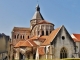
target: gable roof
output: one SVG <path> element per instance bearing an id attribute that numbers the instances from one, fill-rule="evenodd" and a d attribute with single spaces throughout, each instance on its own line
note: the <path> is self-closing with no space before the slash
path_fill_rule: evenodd
<path id="1" fill-rule="evenodd" d="M 24 41 L 19 41 L 14 47 L 14 48 L 18 48 L 23 46 L 24 47 L 28 47 L 37 46 L 37 44 L 32 41 L 28 40 Z"/>
<path id="2" fill-rule="evenodd" d="M 53 30 L 46 40 L 44 42 L 42 45 L 47 45 L 51 43 L 49 42 L 53 42 L 51 41 L 55 38 L 62 26 L 58 28 L 54 30 Z"/>
<path id="3" fill-rule="evenodd" d="M 80 34 L 73 34 L 71 35 L 74 41 L 76 42 L 80 42 Z"/>

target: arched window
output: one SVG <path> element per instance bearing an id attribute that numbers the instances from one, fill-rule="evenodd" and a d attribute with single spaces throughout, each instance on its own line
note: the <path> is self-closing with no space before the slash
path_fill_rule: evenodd
<path id="1" fill-rule="evenodd" d="M 23 38 L 24 40 L 24 36 L 23 34 Z"/>
<path id="2" fill-rule="evenodd" d="M 46 35 L 48 35 L 48 31 L 46 31 Z"/>
<path id="3" fill-rule="evenodd" d="M 42 35 L 44 35 L 44 31 L 42 31 Z"/>
<path id="4" fill-rule="evenodd" d="M 22 35 L 21 34 L 20 39 L 22 39 Z"/>
<path id="5" fill-rule="evenodd" d="M 29 35 L 28 38 L 29 40 Z"/>
<path id="6" fill-rule="evenodd" d="M 60 52 L 60 59 L 65 58 L 67 58 L 67 50 L 63 47 Z"/>
<path id="7" fill-rule="evenodd" d="M 19 37 L 19 33 L 17 36 L 17 40 Z"/>
<path id="8" fill-rule="evenodd" d="M 16 39 L 16 35 L 14 35 L 14 39 Z"/>

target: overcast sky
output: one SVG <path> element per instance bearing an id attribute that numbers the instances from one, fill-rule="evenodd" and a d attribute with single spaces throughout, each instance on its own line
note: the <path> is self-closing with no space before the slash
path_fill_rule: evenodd
<path id="1" fill-rule="evenodd" d="M 55 26 L 55 28 L 60 27 L 62 25 L 64 25 L 70 34 L 75 33 L 80 33 L 80 0 L 39 0 L 39 2 L 38 2 L 40 6 L 41 12 L 42 16 L 43 14 L 44 19 L 48 21 L 53 23 Z M 30 27 L 30 21 L 33 16 L 34 12 L 35 12 L 35 8 L 37 4 L 37 0 L 0 0 L 0 33 L 5 33 L 7 35 L 11 35 L 11 32 L 14 26 L 19 27 Z"/>

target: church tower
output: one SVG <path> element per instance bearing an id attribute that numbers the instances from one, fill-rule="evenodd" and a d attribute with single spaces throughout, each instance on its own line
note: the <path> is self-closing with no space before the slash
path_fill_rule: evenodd
<path id="1" fill-rule="evenodd" d="M 35 13 L 34 14 L 31 20 L 30 21 L 30 28 L 32 29 L 34 25 L 43 20 L 44 20 L 43 16 L 41 15 L 40 10 L 39 4 L 37 4 Z"/>

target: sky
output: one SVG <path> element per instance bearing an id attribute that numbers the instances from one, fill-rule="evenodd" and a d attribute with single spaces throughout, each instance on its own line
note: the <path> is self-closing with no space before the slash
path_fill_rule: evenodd
<path id="1" fill-rule="evenodd" d="M 64 25 L 67 30 L 70 34 L 75 33 L 80 33 L 80 26 L 79 28 L 80 24 L 80 0 L 39 0 L 37 3 L 37 0 L 0 0 L 0 33 L 5 33 L 6 35 L 10 35 L 11 37 L 11 32 L 14 27 L 30 27 L 30 21 L 34 14 L 36 10 L 35 9 L 37 4 L 39 4 L 41 13 L 45 20 L 47 20 L 47 21 L 52 23 L 56 26 L 53 28 L 57 28 L 61 26 L 62 25 Z"/>

